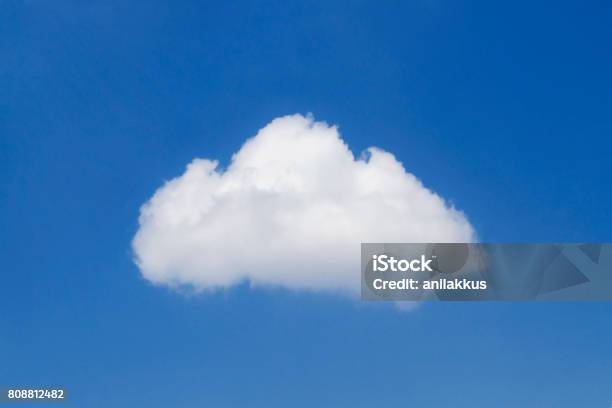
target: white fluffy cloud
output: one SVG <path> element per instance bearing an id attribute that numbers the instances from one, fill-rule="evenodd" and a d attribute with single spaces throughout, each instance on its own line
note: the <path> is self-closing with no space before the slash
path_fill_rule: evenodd
<path id="1" fill-rule="evenodd" d="M 298 289 L 358 291 L 360 283 L 360 242 L 462 242 L 475 240 L 474 230 L 463 214 L 446 204 L 443 199 L 428 189 L 390 153 L 377 148 L 369 148 L 357 160 L 339 135 L 337 128 L 300 115 L 276 118 L 241 147 L 226 170 L 219 169 L 216 161 L 198 158 L 193 160 L 182 175 L 165 183 L 141 209 L 138 231 L 133 241 L 135 260 L 143 276 L 152 283 L 173 286 L 190 286 L 198 290 L 224 288 L 246 281 L 254 285 L 269 285 Z"/>

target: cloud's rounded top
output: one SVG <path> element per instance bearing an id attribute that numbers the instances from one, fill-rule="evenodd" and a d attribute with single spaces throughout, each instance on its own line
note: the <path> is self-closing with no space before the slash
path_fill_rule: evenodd
<path id="1" fill-rule="evenodd" d="M 271 285 L 293 288 L 357 291 L 360 283 L 360 242 L 469 242 L 475 239 L 474 230 L 462 213 L 446 205 L 440 197 L 426 188 L 396 160 L 392 154 L 372 147 L 357 160 L 340 137 L 337 128 L 301 115 L 293 115 L 275 119 L 245 143 L 235 155 L 226 171 L 219 171 L 217 161 L 196 158 L 188 165 L 184 174 L 164 184 L 141 209 L 140 226 L 133 243 L 136 262 L 145 278 L 154 283 L 175 286 L 187 285 L 197 289 L 213 289 L 231 286 L 246 280 L 255 285 Z"/>

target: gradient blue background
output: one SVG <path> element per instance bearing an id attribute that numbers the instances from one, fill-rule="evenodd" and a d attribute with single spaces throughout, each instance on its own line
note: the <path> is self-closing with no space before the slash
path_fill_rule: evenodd
<path id="1" fill-rule="evenodd" d="M 68 386 L 72 407 L 237 407 L 387 406 L 606 407 L 612 406 L 612 305 L 603 303 L 531 303 L 427 304 L 412 312 L 329 296 L 242 287 L 212 295 L 188 298 L 147 284 L 131 261 L 130 242 L 137 227 L 138 209 L 164 181 L 178 175 L 193 157 L 218 158 L 225 165 L 244 140 L 276 116 L 301 112 L 338 125 L 355 154 L 372 144 L 391 151 L 425 184 L 464 210 L 484 241 L 610 241 L 612 228 L 610 176 L 612 172 L 612 6 L 606 1 L 540 2 L 441 1 L 327 2 L 252 2 L 0 1 L 0 385 Z"/>

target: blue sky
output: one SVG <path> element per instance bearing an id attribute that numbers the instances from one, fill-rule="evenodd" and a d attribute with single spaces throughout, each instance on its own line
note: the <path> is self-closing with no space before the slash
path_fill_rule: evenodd
<path id="1" fill-rule="evenodd" d="M 412 406 L 605 407 L 612 405 L 612 363 L 610 305 L 605 303 L 531 303 L 427 304 L 410 313 L 331 296 L 241 287 L 206 296 L 186 297 L 151 285 L 141 278 L 131 258 L 130 242 L 136 230 L 139 207 L 164 180 L 177 176 L 194 156 L 228 159 L 246 139 L 275 117 L 300 112 L 338 125 L 354 153 L 374 144 L 392 152 L 424 183 L 464 211 L 484 242 L 610 241 L 612 188 L 607 187 L 612 169 L 612 76 L 612 8 L 604 2 L 445 2 L 432 0 L 407 2 L 320 2 L 202 3 L 35 1 L 0 1 L 0 259 L 3 264 L 0 289 L 0 385 L 64 385 L 71 392 L 70 406 L 104 407 L 281 406 L 369 406 L 388 403 Z"/>

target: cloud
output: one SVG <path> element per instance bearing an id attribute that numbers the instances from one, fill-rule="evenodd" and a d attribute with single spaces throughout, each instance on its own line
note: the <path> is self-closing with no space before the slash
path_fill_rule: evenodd
<path id="1" fill-rule="evenodd" d="M 293 289 L 326 290 L 357 293 L 360 285 L 360 242 L 467 242 L 475 240 L 474 230 L 464 215 L 427 188 L 390 153 L 377 148 L 369 148 L 357 159 L 341 138 L 337 128 L 300 115 L 276 118 L 245 143 L 233 157 L 227 170 L 220 169 L 217 161 L 195 158 L 182 175 L 165 183 L 141 209 L 138 230 L 133 241 L 135 261 L 144 277 L 152 283 L 174 287 L 188 286 L 198 290 L 226 288 L 245 282 L 255 285 L 268 285 Z"/>

